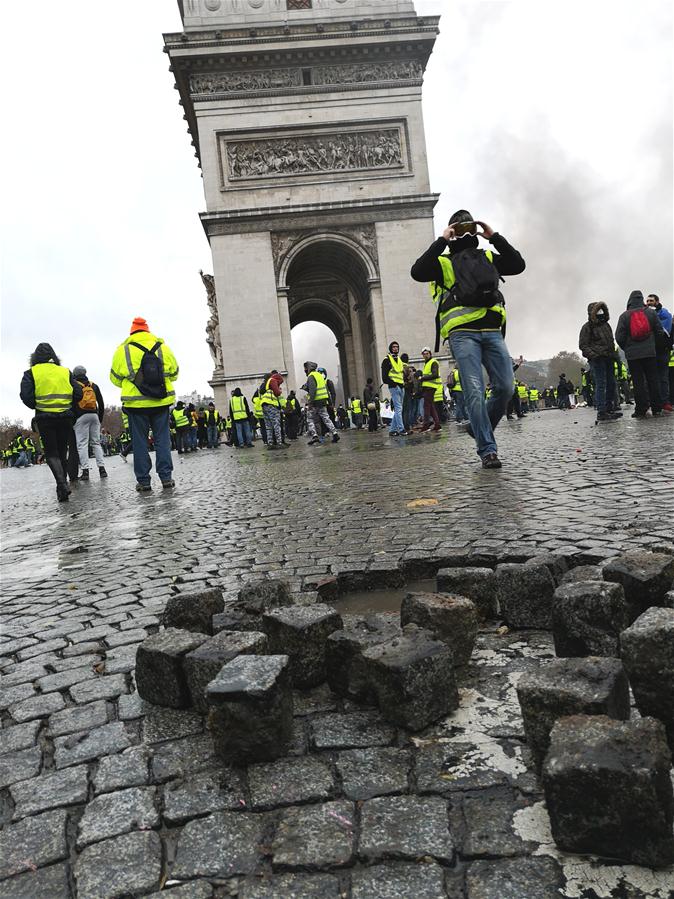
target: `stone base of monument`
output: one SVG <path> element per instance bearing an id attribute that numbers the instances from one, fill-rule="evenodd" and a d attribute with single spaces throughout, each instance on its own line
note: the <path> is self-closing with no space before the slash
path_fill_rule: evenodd
<path id="1" fill-rule="evenodd" d="M 401 625 L 414 624 L 429 631 L 438 639 L 448 645 L 453 657 L 453 662 L 456 667 L 466 665 L 470 659 L 478 631 L 479 621 L 475 604 L 470 600 L 462 596 L 438 593 L 409 593 L 402 602 L 400 617 Z"/>
<path id="2" fill-rule="evenodd" d="M 508 626 L 514 628 L 525 628 L 550 629 L 552 624 L 552 599 L 555 588 L 555 583 L 548 567 L 545 563 L 534 559 L 526 564 L 499 564 L 495 570 L 496 586 L 496 594 L 500 615 Z"/>
<path id="3" fill-rule="evenodd" d="M 612 658 L 588 657 L 579 659 L 574 658 L 554 660 L 524 674 L 517 683 L 517 690 L 527 743 L 530 747 L 535 767 L 539 772 L 549 747 L 550 733 L 558 718 L 575 715 L 602 715 L 621 720 L 627 720 L 630 716 L 630 703 L 628 681 L 620 661 Z"/>
<path id="4" fill-rule="evenodd" d="M 475 605 L 481 619 L 488 619 L 496 617 L 497 611 L 496 588 L 496 577 L 494 572 L 491 568 L 483 567 L 446 567 L 439 570 L 437 574 L 437 589 L 439 593 L 446 593 L 463 596 L 471 600 Z"/>
<path id="5" fill-rule="evenodd" d="M 590 655 L 619 657 L 620 632 L 627 626 L 627 608 L 623 588 L 618 584 L 595 581 L 563 584 L 555 591 L 553 603 L 553 634 L 556 654 L 561 657 L 580 657 Z"/>
<path id="6" fill-rule="evenodd" d="M 209 710 L 208 725 L 213 737 L 216 754 L 227 764 L 245 764 L 274 760 L 286 755 L 292 739 L 293 719 L 293 704 L 288 655 L 255 656 L 242 654 L 226 664 L 207 686 L 206 695 Z"/>
<path id="7" fill-rule="evenodd" d="M 419 730 L 448 714 L 458 707 L 459 699 L 454 673 L 454 658 L 446 644 L 433 638 L 432 634 L 413 625 L 406 625 L 401 636 L 365 650 L 363 656 L 366 678 L 373 688 L 380 711 L 386 720 L 414 731 Z"/>
<path id="8" fill-rule="evenodd" d="M 621 654 L 639 712 L 643 715 L 659 719 L 666 727 L 670 748 L 674 751 L 674 609 L 652 607 L 638 617 L 631 627 L 621 633 Z"/>
<path id="9" fill-rule="evenodd" d="M 162 622 L 166 628 L 173 628 L 202 633 L 209 635 L 213 635 L 213 616 L 224 611 L 224 602 L 221 590 L 212 589 L 196 593 L 177 594 L 170 597 L 168 601 L 162 618 Z"/>
<path id="10" fill-rule="evenodd" d="M 554 841 L 560 850 L 577 853 L 592 853 L 604 858 L 657 868 L 674 863 L 674 798 L 670 774 L 671 758 L 662 724 L 650 718 L 623 722 L 600 716 L 574 716 L 559 719 L 551 730 L 549 750 L 543 766 L 543 783 Z"/>
<path id="11" fill-rule="evenodd" d="M 258 632 L 234 631 L 222 631 L 204 642 L 184 657 L 184 665 L 187 682 L 192 704 L 199 711 L 204 714 L 209 710 L 206 698 L 206 689 L 209 683 L 215 679 L 224 665 L 241 655 L 264 654 L 267 648 L 267 638 L 265 634 Z"/>

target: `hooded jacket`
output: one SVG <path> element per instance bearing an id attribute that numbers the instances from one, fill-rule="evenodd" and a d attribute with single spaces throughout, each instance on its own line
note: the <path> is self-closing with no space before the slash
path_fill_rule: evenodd
<path id="1" fill-rule="evenodd" d="M 615 343 L 612 328 L 609 322 L 609 313 L 608 308 L 604 302 L 593 302 L 588 305 L 588 321 L 582 326 L 579 337 L 579 347 L 584 357 L 591 361 L 600 358 L 615 358 Z M 597 314 L 601 309 L 606 314 L 600 319 Z"/>
<path id="2" fill-rule="evenodd" d="M 35 394 L 35 382 L 32 369 L 30 368 L 23 373 L 20 389 L 20 398 L 27 407 L 34 409 L 36 405 Z M 50 344 L 43 342 L 38 345 L 31 357 L 31 365 L 52 362 L 58 364 L 56 354 Z M 62 419 L 66 417 L 71 418 L 75 415 L 73 409 L 65 412 L 53 412 L 37 411 L 35 416 L 36 420 L 45 419 Z M 70 372 L 70 380 L 73 390 L 73 408 L 83 397 L 82 388 Z"/>
<path id="3" fill-rule="evenodd" d="M 627 304 L 627 310 L 621 314 L 616 327 L 615 338 L 619 346 L 624 350 L 626 359 L 629 361 L 656 357 L 656 335 L 663 341 L 667 338 L 656 312 L 645 305 L 642 291 L 631 291 Z M 645 340 L 635 341 L 630 337 L 630 321 L 632 314 L 637 310 L 643 310 L 651 325 L 651 333 Z"/>
<path id="4" fill-rule="evenodd" d="M 390 377 L 391 365 L 390 355 L 392 355 L 391 348 L 398 341 L 392 341 L 388 348 L 389 353 L 382 362 L 381 366 L 382 382 L 390 388 L 403 386 L 393 381 Z M 400 354 L 398 354 L 398 358 L 400 359 Z"/>

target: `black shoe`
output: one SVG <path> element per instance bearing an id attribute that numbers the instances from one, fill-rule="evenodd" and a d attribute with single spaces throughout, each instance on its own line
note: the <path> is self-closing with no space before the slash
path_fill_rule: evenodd
<path id="1" fill-rule="evenodd" d="M 281 445 L 285 447 L 290 447 L 291 445 L 291 444 L 287 442 L 285 441 L 286 440 L 282 441 Z"/>
<path id="2" fill-rule="evenodd" d="M 340 437 L 339 434 L 335 433 L 334 433 L 332 437 L 332 443 L 336 443 L 340 441 Z"/>
<path id="3" fill-rule="evenodd" d="M 152 488 L 150 484 L 145 485 L 143 484 L 137 483 L 135 488 L 137 492 L 151 492 Z"/>
<path id="4" fill-rule="evenodd" d="M 485 469 L 500 469 L 502 466 L 502 464 L 498 457 L 496 453 L 491 453 L 482 458 L 482 467 Z"/>
<path id="5" fill-rule="evenodd" d="M 513 416 L 512 415 L 508 415 L 507 418 L 508 421 L 512 421 L 513 420 Z"/>
<path id="6" fill-rule="evenodd" d="M 84 469 L 81 474 L 80 476 L 80 480 L 83 481 L 88 481 L 89 479 L 89 474 L 90 474 L 88 469 Z"/>
<path id="7" fill-rule="evenodd" d="M 99 474 L 100 478 L 107 478 L 108 476 L 107 472 L 104 466 L 99 466 Z"/>
<path id="8" fill-rule="evenodd" d="M 70 493 L 71 492 L 65 484 L 58 484 L 56 488 L 57 498 L 59 502 L 68 502 Z"/>
<path id="9" fill-rule="evenodd" d="M 309 446 L 313 445 L 318 444 L 322 441 L 317 437 L 312 437 L 308 442 Z"/>
<path id="10" fill-rule="evenodd" d="M 644 419 L 647 417 L 645 411 L 644 413 L 640 413 L 635 411 L 631 416 L 633 418 L 640 419 Z"/>
<path id="11" fill-rule="evenodd" d="M 175 488 L 175 481 L 171 479 L 171 480 L 166 481 L 162 481 L 162 487 L 165 489 L 171 489 Z"/>
<path id="12" fill-rule="evenodd" d="M 609 412 L 601 412 L 597 414 L 596 423 L 609 422 L 613 422 L 617 420 L 618 416 L 613 413 Z"/>

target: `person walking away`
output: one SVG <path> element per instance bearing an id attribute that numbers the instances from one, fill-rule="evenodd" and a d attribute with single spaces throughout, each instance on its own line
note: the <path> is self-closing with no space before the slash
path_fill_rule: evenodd
<path id="1" fill-rule="evenodd" d="M 331 434 L 333 443 L 339 442 L 340 438 L 338 433 L 328 414 L 327 409 L 330 398 L 326 380 L 319 370 L 316 363 L 307 360 L 303 365 L 307 380 L 302 389 L 308 393 L 309 408 L 307 418 L 307 425 L 310 438 L 308 445 L 314 445 L 321 442 L 316 429 L 317 421 L 323 424 L 327 432 Z"/>
<path id="2" fill-rule="evenodd" d="M 391 395 L 392 411 L 393 409 L 389 431 L 389 436 L 403 436 L 408 434 L 405 428 L 402 415 L 404 380 L 404 364 L 399 355 L 399 345 L 397 341 L 392 341 L 389 346 L 389 353 L 382 362 L 381 367 L 382 381 L 389 389 Z"/>
<path id="3" fill-rule="evenodd" d="M 215 407 L 214 402 L 210 402 L 205 412 L 205 419 L 207 434 L 207 448 L 218 448 L 220 443 L 219 432 L 220 413 Z"/>
<path id="4" fill-rule="evenodd" d="M 400 357 L 403 363 L 403 401 L 402 414 L 404 430 L 410 434 L 416 419 L 416 410 L 414 397 L 415 379 L 415 368 L 409 364 L 409 357 L 407 353 L 402 353 Z"/>
<path id="5" fill-rule="evenodd" d="M 361 400 L 357 397 L 352 397 L 350 405 L 351 416 L 353 424 L 358 430 L 362 429 L 363 423 L 363 410 Z M 372 395 L 372 403 L 374 399 L 374 395 Z"/>
<path id="6" fill-rule="evenodd" d="M 645 418 L 649 407 L 655 417 L 662 415 L 662 407 L 657 362 L 657 346 L 665 342 L 666 337 L 656 310 L 645 305 L 642 292 L 637 289 L 630 293 L 626 310 L 619 317 L 615 333 L 616 342 L 624 352 L 633 381 L 635 408 L 632 418 Z"/>
<path id="7" fill-rule="evenodd" d="M 557 398 L 558 408 L 565 411 L 571 408 L 570 396 L 573 392 L 573 386 L 570 381 L 566 379 L 565 373 L 561 373 L 560 376 L 557 388 Z"/>
<path id="8" fill-rule="evenodd" d="M 336 422 L 336 388 L 333 381 L 329 379 L 325 368 L 319 368 L 318 371 L 325 378 L 329 396 L 329 401 L 326 408 L 331 421 L 335 424 Z"/>
<path id="9" fill-rule="evenodd" d="M 281 411 L 280 398 L 282 394 L 281 385 L 284 380 L 277 370 L 272 370 L 259 389 L 264 419 L 266 427 L 267 443 L 267 449 L 274 449 L 290 445 L 283 441 L 281 427 Z"/>
<path id="10" fill-rule="evenodd" d="M 249 406 L 247 400 L 242 394 L 241 389 L 237 387 L 233 390 L 229 405 L 230 411 L 230 416 L 233 422 L 237 435 L 237 445 L 242 448 L 248 448 L 253 446 L 252 439 L 252 432 L 249 420 L 250 412 Z"/>
<path id="11" fill-rule="evenodd" d="M 459 423 L 463 422 L 466 418 L 464 399 L 459 369 L 456 365 L 449 374 L 448 385 L 450 393 L 455 405 L 455 421 Z"/>
<path id="12" fill-rule="evenodd" d="M 96 384 L 88 380 L 85 366 L 78 365 L 73 370 L 73 375 L 82 388 L 83 398 L 74 406 L 75 420 L 74 427 L 80 466 L 82 470 L 80 477 L 82 481 L 89 481 L 90 472 L 89 445 L 93 446 L 94 457 L 99 471 L 99 478 L 107 478 L 104 456 L 101 444 L 101 425 L 104 415 L 104 403 L 100 389 Z"/>
<path id="13" fill-rule="evenodd" d="M 157 473 L 165 490 L 174 487 L 169 426 L 169 410 L 175 399 L 173 384 L 179 373 L 178 363 L 173 353 L 165 342 L 150 331 L 147 321 L 137 316 L 131 324 L 130 335 L 117 348 L 112 359 L 110 377 L 112 383 L 121 389 L 122 409 L 128 416 L 133 452 L 133 460 L 137 492 L 148 492 L 152 490 L 150 475 L 152 464 L 148 448 L 148 438 L 151 429 L 156 453 L 155 464 Z"/>
<path id="14" fill-rule="evenodd" d="M 189 452 L 195 452 L 199 449 L 198 442 L 198 417 L 196 408 L 193 403 L 189 403 L 187 407 L 187 415 L 190 422 L 190 429 L 188 434 L 189 442 Z"/>
<path id="15" fill-rule="evenodd" d="M 421 430 L 427 432 L 433 427 L 434 432 L 441 431 L 441 424 L 436 405 L 436 395 L 439 389 L 442 393 L 442 384 L 438 359 L 434 358 L 429 347 L 424 347 L 421 352 L 424 363 L 422 374 L 422 386 L 424 401 L 424 418 Z M 444 393 L 441 398 L 444 400 Z"/>
<path id="16" fill-rule="evenodd" d="M 208 447 L 208 436 L 206 412 L 204 407 L 200 406 L 196 414 L 197 428 L 197 434 L 198 446 L 200 449 Z"/>
<path id="17" fill-rule="evenodd" d="M 68 501 L 71 491 L 66 482 L 68 444 L 74 420 L 73 404 L 79 402 L 83 395 L 81 387 L 68 369 L 60 364 L 60 360 L 49 343 L 44 342 L 37 345 L 30 359 L 30 368 L 23 373 L 20 389 L 20 398 L 27 407 L 35 410 L 35 422 L 44 445 L 46 461 L 55 479 L 57 497 L 60 502 Z"/>
<path id="18" fill-rule="evenodd" d="M 671 351 L 674 344 L 673 314 L 662 306 L 657 294 L 649 294 L 646 299 L 646 304 L 656 312 L 666 337 L 658 339 L 656 334 L 656 359 L 660 389 L 660 398 L 664 412 L 669 413 L 674 412 L 674 407 L 670 400 L 669 377 L 669 364 Z"/>
<path id="19" fill-rule="evenodd" d="M 176 437 L 176 448 L 178 454 L 184 454 L 188 452 L 189 444 L 190 420 L 186 413 L 184 401 L 178 401 L 175 407 L 170 414 Z"/>
<path id="20" fill-rule="evenodd" d="M 518 396 L 521 414 L 517 417 L 522 417 L 528 414 L 528 387 L 523 382 L 518 380 L 516 383 L 516 388 Z"/>
<path id="21" fill-rule="evenodd" d="M 486 223 L 474 220 L 467 210 L 459 210 L 453 214 L 445 231 L 412 266 L 411 275 L 415 281 L 430 282 L 431 297 L 437 308 L 436 317 L 437 342 L 447 339 L 460 370 L 470 434 L 475 437 L 477 452 L 485 469 L 501 468 L 494 431 L 505 412 L 513 390 L 512 362 L 504 340 L 506 314 L 503 297 L 498 287 L 502 276 L 519 274 L 525 270 L 525 263 L 520 253 Z M 483 364 L 493 387 L 492 398 L 487 402 L 484 396 Z M 498 252 L 479 250 L 479 237 L 486 239 Z"/>
<path id="22" fill-rule="evenodd" d="M 594 403 L 597 414 L 596 419 L 597 423 L 615 421 L 623 414 L 612 411 L 615 401 L 616 385 L 614 375 L 615 357 L 616 357 L 613 331 L 609 321 L 609 311 L 605 302 L 599 301 L 588 304 L 588 320 L 582 326 L 579 336 L 579 348 L 584 357 L 588 359 L 594 385 Z"/>
<path id="23" fill-rule="evenodd" d="M 530 387 L 528 395 L 528 407 L 531 412 L 539 412 L 539 393 L 538 389 L 534 387 Z"/>
<path id="24" fill-rule="evenodd" d="M 287 425 L 287 430 L 286 434 L 289 440 L 296 440 L 299 435 L 299 429 L 301 421 L 301 409 L 294 390 L 291 390 L 286 401 L 285 414 Z"/>

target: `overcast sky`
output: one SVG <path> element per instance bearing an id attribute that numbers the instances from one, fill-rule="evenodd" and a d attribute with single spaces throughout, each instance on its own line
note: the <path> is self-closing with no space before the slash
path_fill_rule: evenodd
<path id="1" fill-rule="evenodd" d="M 416 0 L 419 14 L 442 13 L 441 32 L 425 76 L 424 107 L 432 188 L 441 194 L 436 219 L 438 234 L 453 210 L 463 206 L 501 232 L 525 255 L 528 271 L 505 286 L 509 315 L 508 340 L 512 354 L 536 360 L 575 347 L 588 300 L 606 299 L 614 322 L 632 288 L 657 293 L 672 308 L 672 15 L 669 0 L 564 0 Z M 207 391 L 212 364 L 203 335 L 208 313 L 198 270 L 212 271 L 209 247 L 197 215 L 205 206 L 200 176 L 162 48 L 161 32 L 181 29 L 177 5 L 173 0 L 146 0 L 132 4 L 99 0 L 34 0 L 30 5 L 30 40 L 24 3 L 4 4 L 2 179 L 2 354 L 0 415 L 30 417 L 18 399 L 18 385 L 30 352 L 39 341 L 49 340 L 69 367 L 84 363 L 111 403 L 119 396 L 108 380 L 110 358 L 135 315 L 143 315 L 174 350 L 182 365 L 178 392 Z M 309 336 L 298 347 L 299 355 L 317 355 L 324 344 Z"/>

